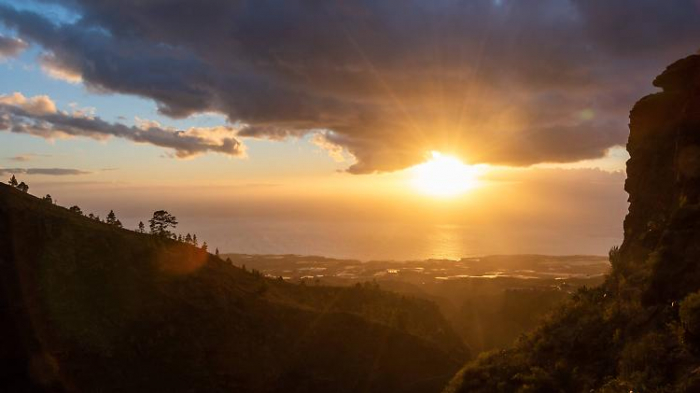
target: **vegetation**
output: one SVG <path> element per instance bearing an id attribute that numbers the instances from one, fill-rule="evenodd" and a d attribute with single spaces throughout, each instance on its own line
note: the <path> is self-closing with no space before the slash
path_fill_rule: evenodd
<path id="1" fill-rule="evenodd" d="M 700 344 L 700 292 L 696 292 L 687 296 L 681 303 L 679 313 L 682 328 L 683 328 L 686 335 L 685 340 L 694 345 Z"/>
<path id="2" fill-rule="evenodd" d="M 110 210 L 105 221 L 107 224 L 115 226 L 119 228 L 123 228 L 123 226 L 120 220 L 116 218 L 116 215 L 113 210 Z"/>
<path id="3" fill-rule="evenodd" d="M 98 222 L 0 185 L 0 232 L 11 235 L 0 237 L 0 277 L 22 277 L 34 281 L 6 281 L 13 285 L 0 294 L 2 304 L 14 304 L 13 308 L 0 307 L 2 334 L 14 357 L 12 378 L 28 377 L 23 383 L 36 384 L 21 368 L 31 363 L 45 371 L 40 382 L 62 392 L 69 383 L 71 390 L 111 392 L 135 391 L 346 392 L 438 392 L 465 359 L 466 352 L 432 303 L 383 292 L 371 284 L 350 288 L 294 285 L 253 272 L 244 271 L 198 248 L 163 236 L 147 236 Z M 21 347 L 26 337 L 34 346 Z"/>
<path id="4" fill-rule="evenodd" d="M 167 212 L 168 211 L 160 210 L 153 213 L 153 217 L 149 221 L 150 230 L 152 234 L 163 237 L 168 238 L 172 238 L 173 234 L 170 230 L 170 228 L 175 228 L 178 224 L 176 217 Z"/>
<path id="5" fill-rule="evenodd" d="M 8 183 L 11 187 L 18 189 L 23 192 L 26 193 L 28 192 L 29 188 L 27 184 L 23 182 L 18 182 L 18 181 L 15 176 L 16 175 L 12 175 Z"/>
<path id="6" fill-rule="evenodd" d="M 609 271 L 610 265 L 606 258 L 587 256 L 558 257 L 535 255 L 494 256 L 462 259 L 459 263 L 445 260 L 415 261 L 379 261 L 363 262 L 311 256 L 283 255 L 266 256 L 258 255 L 230 254 L 222 256 L 238 266 L 246 265 L 270 277 L 280 277 L 291 282 L 313 283 L 319 285 L 351 286 L 358 282 L 373 281 L 383 289 L 407 296 L 428 300 L 437 304 L 442 314 L 472 353 L 510 347 L 518 337 L 536 327 L 543 317 L 566 301 L 578 287 L 600 285 L 604 279 L 602 274 Z M 503 276 L 487 278 L 479 276 L 496 270 L 504 272 Z"/>
<path id="7" fill-rule="evenodd" d="M 463 368 L 447 392 L 530 392 L 579 392 L 598 391 L 603 392 L 636 391 L 684 391 L 700 387 L 691 372 L 700 361 L 693 356 L 681 333 L 683 329 L 679 322 L 677 305 L 646 307 L 642 304 L 640 292 L 615 271 L 603 286 L 593 289 L 584 288 L 578 291 L 573 298 L 534 331 L 520 339 L 514 348 L 485 355 Z M 692 299 L 687 303 L 688 327 L 692 324 L 696 303 Z"/>

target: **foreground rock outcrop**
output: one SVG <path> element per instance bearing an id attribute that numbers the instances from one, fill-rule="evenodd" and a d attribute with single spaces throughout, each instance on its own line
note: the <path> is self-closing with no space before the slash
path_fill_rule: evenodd
<path id="1" fill-rule="evenodd" d="M 629 275 L 636 270 L 648 273 L 645 295 L 646 302 L 660 302 L 679 301 L 687 294 L 700 288 L 700 169 L 700 56 L 695 55 L 674 63 L 654 81 L 654 85 L 661 88 L 662 92 L 645 97 L 636 104 L 630 115 L 630 135 L 627 147 L 631 157 L 627 165 L 628 178 L 624 187 L 629 194 L 630 208 L 624 224 L 625 238 L 620 250 L 620 259 L 624 272 Z"/>
<path id="2" fill-rule="evenodd" d="M 627 148 L 631 157 L 627 164 L 626 190 L 629 194 L 629 212 L 624 223 L 624 243 L 610 251 L 612 272 L 602 287 L 580 290 L 567 305 L 556 312 L 537 329 L 519 341 L 514 348 L 484 356 L 464 368 L 447 388 L 447 392 L 700 392 L 700 254 L 700 56 L 694 55 L 672 64 L 653 83 L 662 91 L 642 98 L 630 113 L 630 134 Z"/>

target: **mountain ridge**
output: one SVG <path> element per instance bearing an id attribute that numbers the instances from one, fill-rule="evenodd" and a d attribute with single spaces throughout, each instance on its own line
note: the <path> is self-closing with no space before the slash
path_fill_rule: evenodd
<path id="1" fill-rule="evenodd" d="M 11 391 L 228 391 L 271 392 L 356 391 L 377 392 L 391 390 L 402 392 L 439 391 L 468 354 L 447 324 L 432 314 L 433 325 L 414 323 L 439 310 L 431 303 L 389 294 L 369 286 L 344 289 L 293 285 L 239 269 L 200 249 L 171 240 L 121 229 L 99 223 L 1 184 L 0 189 L 0 266 L 3 278 L 3 363 L 2 382 Z M 404 306 L 402 316 L 390 313 L 397 303 Z"/>

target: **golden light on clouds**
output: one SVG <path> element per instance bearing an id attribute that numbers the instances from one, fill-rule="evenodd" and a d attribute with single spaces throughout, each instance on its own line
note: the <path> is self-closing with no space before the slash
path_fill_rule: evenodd
<path id="1" fill-rule="evenodd" d="M 424 163 L 411 168 L 412 176 L 411 184 L 415 189 L 424 194 L 439 197 L 451 197 L 459 195 L 476 188 L 480 185 L 479 176 L 484 173 L 485 167 L 482 165 L 466 165 L 459 158 L 442 154 L 433 150 L 431 159 Z"/>

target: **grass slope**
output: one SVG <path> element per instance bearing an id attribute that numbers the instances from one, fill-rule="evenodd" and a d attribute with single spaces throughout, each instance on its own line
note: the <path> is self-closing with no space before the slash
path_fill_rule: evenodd
<path id="1" fill-rule="evenodd" d="M 464 349 L 435 306 L 427 302 L 389 294 L 372 287 L 338 288 L 299 286 L 241 270 L 195 247 L 117 228 L 91 220 L 2 185 L 0 189 L 0 262 L 2 319 L 2 381 L 5 391 L 38 390 L 121 392 L 147 391 L 328 392 L 438 392 L 466 357 Z"/>

